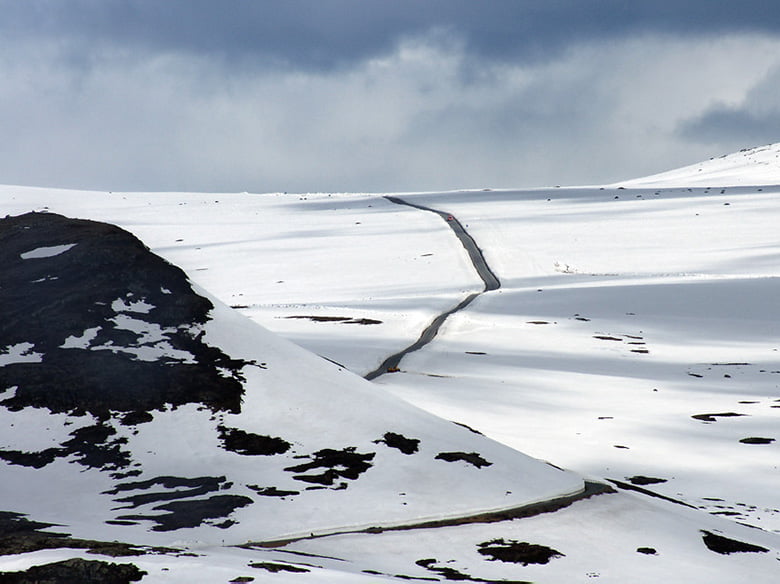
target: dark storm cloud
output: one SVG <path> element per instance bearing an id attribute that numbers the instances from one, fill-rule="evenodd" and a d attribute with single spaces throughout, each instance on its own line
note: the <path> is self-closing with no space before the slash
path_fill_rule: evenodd
<path id="1" fill-rule="evenodd" d="M 316 71 L 349 65 L 391 50 L 400 40 L 436 29 L 445 29 L 462 41 L 472 58 L 545 60 L 554 56 L 563 47 L 586 40 L 651 32 L 705 34 L 709 35 L 727 31 L 780 31 L 780 5 L 766 0 L 744 0 L 737 2 L 658 0 L 647 2 L 631 0 L 495 0 L 480 2 L 473 0 L 234 0 L 218 2 L 211 0 L 43 0 L 0 0 L 2 34 L 23 37 L 62 38 L 98 51 L 101 44 L 146 50 L 200 53 L 236 61 L 236 65 L 298 67 Z"/>
<path id="2" fill-rule="evenodd" d="M 683 138 L 704 143 L 716 143 L 754 145 L 777 142 L 780 138 L 780 112 L 768 112 L 761 114 L 734 108 L 720 108 L 708 112 L 699 118 L 687 122 L 679 129 Z"/>
<path id="3" fill-rule="evenodd" d="M 737 104 L 721 104 L 711 107 L 694 118 L 683 121 L 677 130 L 681 137 L 694 142 L 703 143 L 723 144 L 726 148 L 732 148 L 736 145 L 756 145 L 780 140 L 780 104 L 776 98 L 780 89 L 780 66 L 776 66 L 768 71 L 759 82 L 755 84 Z"/>
<path id="4" fill-rule="evenodd" d="M 764 0 L 737 2 L 658 0 L 277 0 L 0 0 L 0 183 L 114 190 L 285 191 L 329 190 L 384 191 L 596 183 L 662 171 L 745 146 L 780 140 L 776 94 L 780 89 L 780 4 Z"/>

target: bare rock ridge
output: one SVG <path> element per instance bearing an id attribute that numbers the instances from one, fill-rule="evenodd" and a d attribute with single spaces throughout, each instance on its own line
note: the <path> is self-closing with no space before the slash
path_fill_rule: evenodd
<path id="1" fill-rule="evenodd" d="M 0 220 L 0 405 L 11 413 L 30 408 L 68 415 L 69 419 L 82 421 L 61 443 L 38 451 L 0 450 L 0 459 L 8 464 L 41 469 L 60 459 L 109 473 L 117 481 L 142 474 L 142 465 L 117 430 L 119 424 L 132 427 L 152 421 L 151 412 L 193 403 L 216 412 L 240 412 L 243 389 L 242 367 L 255 364 L 233 358 L 203 341 L 201 327 L 209 318 L 212 302 L 194 292 L 183 271 L 150 252 L 135 236 L 113 225 L 64 217 L 49 213 L 32 213 Z M 208 519 L 222 517 L 252 501 L 245 497 L 223 494 L 200 500 L 176 500 L 157 507 L 169 514 L 149 517 L 158 531 L 198 525 Z M 190 480 L 205 488 L 158 495 L 161 500 L 181 499 L 224 489 L 225 478 L 202 477 Z M 148 496 L 124 499 L 134 505 L 160 501 Z M 145 516 L 120 516 L 114 524 L 129 523 Z M 115 492 L 135 486 L 131 483 L 120 483 Z M 168 478 L 176 487 L 189 479 Z M 167 486 L 163 476 L 151 483 Z M 30 431 L 20 423 L 19 432 Z"/>
<path id="2" fill-rule="evenodd" d="M 189 403 L 199 403 L 216 411 L 239 412 L 242 392 L 241 368 L 248 363 L 232 359 L 218 348 L 203 343 L 200 327 L 207 321 L 212 302 L 194 292 L 183 271 L 150 252 L 137 238 L 116 226 L 46 213 L 32 213 L 0 220 L 0 305 L 2 309 L 0 347 L 18 356 L 0 370 L 0 387 L 16 387 L 15 394 L 0 403 L 12 411 L 31 406 L 57 412 L 88 412 L 100 418 L 112 411 L 146 411 Z"/>

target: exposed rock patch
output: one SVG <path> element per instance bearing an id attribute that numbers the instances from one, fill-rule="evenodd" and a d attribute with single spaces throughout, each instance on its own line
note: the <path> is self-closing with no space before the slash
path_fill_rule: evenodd
<path id="1" fill-rule="evenodd" d="M 691 417 L 698 420 L 708 422 L 715 422 L 717 417 L 741 417 L 746 415 L 742 414 L 733 412 L 724 412 L 722 413 L 709 413 L 692 415 Z"/>
<path id="2" fill-rule="evenodd" d="M 183 528 L 197 527 L 207 522 L 211 525 L 225 529 L 236 523 L 227 517 L 236 509 L 247 506 L 253 503 L 252 498 L 236 495 L 215 495 L 206 499 L 181 500 L 154 507 L 152 511 L 168 511 L 162 514 L 157 513 L 148 515 L 123 515 L 118 517 L 119 520 L 132 521 L 151 521 L 157 524 L 152 527 L 152 531 L 171 531 Z M 225 521 L 217 522 L 212 520 L 222 519 Z"/>
<path id="3" fill-rule="evenodd" d="M 141 410 L 138 410 L 129 412 L 122 417 L 120 421 L 123 425 L 130 426 L 135 426 L 141 424 L 150 422 L 154 419 L 152 414 L 148 412 Z"/>
<path id="4" fill-rule="evenodd" d="M 249 564 L 250 568 L 262 569 L 272 573 L 286 572 L 295 573 L 306 573 L 311 571 L 309 569 L 293 565 L 268 562 L 258 562 Z"/>
<path id="5" fill-rule="evenodd" d="M 645 485 L 658 484 L 667 482 L 667 479 L 658 478 L 654 477 L 649 477 L 641 475 L 637 475 L 627 479 L 631 484 L 640 486 Z"/>
<path id="6" fill-rule="evenodd" d="M 374 325 L 378 324 L 382 324 L 382 321 L 368 318 L 358 318 L 338 316 L 303 315 L 287 316 L 286 319 L 307 319 L 313 322 L 332 322 L 344 324 Z"/>
<path id="7" fill-rule="evenodd" d="M 276 497 L 280 497 L 295 496 L 300 494 L 300 491 L 293 491 L 281 490 L 276 487 L 259 487 L 258 485 L 254 485 L 248 484 L 247 487 L 255 492 L 259 495 L 263 496 Z"/>
<path id="8" fill-rule="evenodd" d="M 144 520 L 157 523 L 151 528 L 155 531 L 169 531 L 189 527 L 196 527 L 205 523 L 224 529 L 235 523 L 228 517 L 234 510 L 252 504 L 253 500 L 245 496 L 225 494 L 215 495 L 205 499 L 197 498 L 207 494 L 229 488 L 233 484 L 226 481 L 225 477 L 209 477 L 187 478 L 164 476 L 142 481 L 123 482 L 104 494 L 116 495 L 128 491 L 146 491 L 157 488 L 150 492 L 143 492 L 116 498 L 115 501 L 122 504 L 118 509 L 135 509 L 156 503 L 168 501 L 170 502 L 152 507 L 147 513 L 124 514 L 107 523 L 122 525 L 132 525 Z M 168 513 L 158 513 L 164 510 Z"/>
<path id="9" fill-rule="evenodd" d="M 32 567 L 27 570 L 19 572 L 0 572 L 0 580 L 5 584 L 51 584 L 69 582 L 84 584 L 127 584 L 141 580 L 147 573 L 132 564 L 119 564 L 93 560 L 85 560 L 78 558 L 71 559 Z"/>
<path id="10" fill-rule="evenodd" d="M 298 465 L 285 468 L 287 472 L 304 473 L 317 469 L 326 469 L 322 472 L 315 474 L 298 474 L 293 476 L 294 479 L 305 482 L 328 486 L 332 486 L 337 479 L 343 479 L 355 480 L 372 466 L 371 461 L 375 457 L 375 453 L 361 453 L 355 452 L 355 447 L 348 447 L 342 450 L 324 449 L 314 453 L 312 461 Z M 346 483 L 342 483 L 336 488 L 346 488 Z"/>
<path id="11" fill-rule="evenodd" d="M 463 423 L 453 421 L 452 423 L 464 428 L 473 433 L 481 436 L 485 435 L 481 432 Z"/>
<path id="12" fill-rule="evenodd" d="M 116 498 L 114 501 L 127 504 L 120 508 L 135 508 L 147 504 L 199 496 L 218 491 L 225 485 L 226 477 L 202 477 L 191 479 L 168 476 L 163 476 L 143 481 L 137 481 L 121 483 L 114 488 L 103 493 L 114 495 L 128 491 L 146 491 L 154 487 L 160 487 L 168 490 L 148 492 Z"/>
<path id="13" fill-rule="evenodd" d="M 290 443 L 278 437 L 273 437 L 246 432 L 240 429 L 218 426 L 219 437 L 225 450 L 231 451 L 243 455 L 263 455 L 268 456 L 286 453 L 292 445 Z"/>
<path id="14" fill-rule="evenodd" d="M 507 541 L 503 539 L 495 539 L 478 545 L 478 552 L 484 556 L 488 556 L 491 561 L 497 561 L 515 563 L 524 565 L 535 564 L 547 564 L 552 559 L 565 556 L 563 554 L 546 546 L 511 540 Z"/>
<path id="15" fill-rule="evenodd" d="M 76 549 L 83 549 L 93 553 L 115 557 L 120 556 L 136 556 L 146 554 L 146 550 L 129 544 L 117 542 L 105 542 L 72 538 L 66 533 L 47 531 L 55 525 L 29 520 L 22 514 L 4 511 L 0 511 L 0 555 L 12 555 L 47 549 L 57 549 L 61 548 Z"/>
<path id="16" fill-rule="evenodd" d="M 714 552 L 724 555 L 735 553 L 766 553 L 770 551 L 763 547 L 728 538 L 708 531 L 702 530 L 704 544 L 709 549 Z"/>
<path id="17" fill-rule="evenodd" d="M 646 555 L 658 555 L 658 553 L 656 549 L 651 547 L 640 547 L 636 549 L 637 553 L 640 553 Z"/>
<path id="18" fill-rule="evenodd" d="M 150 252 L 137 238 L 116 226 L 46 213 L 32 213 L 0 220 L 0 315 L 3 325 L 0 335 L 0 353 L 10 354 L 25 346 L 27 359 L 13 359 L 0 369 L 0 388 L 16 387 L 14 394 L 0 403 L 13 412 L 28 406 L 59 412 L 89 412 L 104 420 L 113 412 L 147 411 L 190 403 L 200 403 L 216 411 L 239 412 L 243 390 L 241 369 L 250 362 L 234 359 L 204 342 L 202 327 L 208 320 L 212 302 L 194 292 L 183 271 Z M 36 250 L 66 245 L 71 246 L 54 256 L 35 254 Z"/>
<path id="19" fill-rule="evenodd" d="M 454 581 L 462 581 L 475 582 L 485 584 L 531 584 L 527 581 L 505 580 L 491 580 L 476 578 L 454 568 L 449 566 L 441 566 L 437 559 L 433 558 L 427 558 L 416 561 L 415 564 L 443 577 L 445 580 Z M 419 578 L 396 576 L 403 579 L 414 580 Z M 424 577 L 420 580 L 426 580 Z"/>
<path id="20" fill-rule="evenodd" d="M 384 434 L 383 439 L 374 441 L 374 443 L 383 443 L 389 447 L 397 449 L 408 456 L 417 452 L 420 441 L 419 439 L 408 438 L 400 434 L 388 432 Z"/>
<path id="21" fill-rule="evenodd" d="M 757 445 L 770 444 L 775 442 L 775 438 L 759 437 L 747 437 L 738 441 L 744 444 L 759 444 Z"/>
<path id="22" fill-rule="evenodd" d="M 71 439 L 62 443 L 60 447 L 55 447 L 36 452 L 25 452 L 12 450 L 0 451 L 0 459 L 12 464 L 37 468 L 45 467 L 56 459 L 74 456 L 76 462 L 88 468 L 97 468 L 114 471 L 125 468 L 131 463 L 131 456 L 129 452 L 122 450 L 122 446 L 128 441 L 124 438 L 110 438 L 116 434 L 116 430 L 110 426 L 102 424 L 79 428 L 70 434 Z"/>
<path id="23" fill-rule="evenodd" d="M 485 460 L 482 456 L 475 452 L 468 453 L 460 452 L 443 452 L 436 455 L 435 459 L 449 462 L 462 461 L 466 462 L 478 468 L 492 465 L 492 463 Z"/>

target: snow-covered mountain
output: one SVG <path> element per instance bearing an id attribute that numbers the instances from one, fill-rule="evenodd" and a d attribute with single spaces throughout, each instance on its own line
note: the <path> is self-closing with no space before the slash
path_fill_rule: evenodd
<path id="1" fill-rule="evenodd" d="M 614 186 L 635 187 L 687 187 L 692 186 L 711 187 L 776 185 L 780 174 L 780 142 L 759 147 L 743 149 L 735 153 L 728 154 L 692 165 L 650 176 L 618 183 Z"/>
<path id="2" fill-rule="evenodd" d="M 758 149 L 737 169 L 738 154 L 703 164 L 708 177 L 730 176 L 722 187 L 698 187 L 699 166 L 674 173 L 674 188 L 649 180 L 606 187 L 382 195 L 306 194 L 101 193 L 0 186 L 0 312 L 0 572 L 8 581 L 177 582 L 463 580 L 481 582 L 658 582 L 775 582 L 780 563 L 776 422 L 780 413 L 776 261 L 780 174 L 759 163 L 778 147 Z M 468 234 L 497 281 L 488 287 L 463 241 Z M 377 368 L 393 352 L 403 356 L 388 372 Z M 372 383 L 361 378 L 375 369 L 380 373 Z"/>

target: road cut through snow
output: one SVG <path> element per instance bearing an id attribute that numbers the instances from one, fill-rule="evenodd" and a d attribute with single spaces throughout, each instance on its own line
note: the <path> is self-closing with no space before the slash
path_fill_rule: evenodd
<path id="1" fill-rule="evenodd" d="M 408 206 L 437 214 L 445 220 L 465 249 L 473 266 L 484 284 L 484 289 L 480 292 L 469 294 L 454 307 L 438 315 L 422 332 L 416 341 L 402 350 L 389 356 L 375 369 L 364 376 L 368 380 L 372 380 L 386 373 L 396 371 L 403 357 L 422 348 L 433 340 L 444 323 L 450 316 L 464 309 L 483 293 L 499 289 L 501 285 L 499 280 L 488 264 L 481 250 L 473 238 L 455 216 L 445 211 L 412 203 L 395 196 L 385 196 L 387 200 L 396 204 Z"/>

